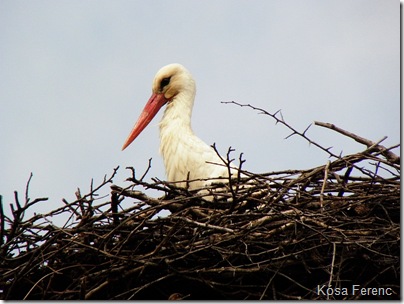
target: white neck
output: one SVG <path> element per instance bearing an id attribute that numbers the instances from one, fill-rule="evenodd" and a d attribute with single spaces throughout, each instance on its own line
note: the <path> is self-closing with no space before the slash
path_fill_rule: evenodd
<path id="1" fill-rule="evenodd" d="M 192 141 L 190 138 L 195 137 L 191 127 L 191 117 L 195 94 L 195 89 L 192 90 L 184 90 L 177 95 L 174 99 L 167 104 L 163 117 L 160 123 L 160 152 L 163 158 L 166 170 L 168 180 L 171 181 L 186 179 L 185 172 L 178 172 L 178 168 L 179 164 L 175 163 L 182 158 L 177 156 L 183 153 L 183 149 L 184 143 Z"/>
<path id="2" fill-rule="evenodd" d="M 167 105 L 162 119 L 160 123 L 160 137 L 164 136 L 168 132 L 177 132 L 177 136 L 182 136 L 178 132 L 188 131 L 192 132 L 191 126 L 191 122 L 192 110 L 194 101 L 195 93 L 184 91 L 179 94 L 171 101 Z"/>

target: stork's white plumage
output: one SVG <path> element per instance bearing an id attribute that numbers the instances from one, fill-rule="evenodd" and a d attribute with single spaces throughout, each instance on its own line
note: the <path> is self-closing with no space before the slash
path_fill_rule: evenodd
<path id="1" fill-rule="evenodd" d="M 221 177 L 228 177 L 228 171 L 227 167 L 217 164 L 223 164 L 223 162 L 211 146 L 208 145 L 196 136 L 191 127 L 191 118 L 196 90 L 195 82 L 192 76 L 186 68 L 179 64 L 170 64 L 160 69 L 157 73 L 154 79 L 152 89 L 152 95 L 143 110 L 135 125 L 121 149 L 124 150 L 142 131 L 149 123 L 157 113 L 161 107 L 167 104 L 163 117 L 160 123 L 160 152 L 163 158 L 165 166 L 167 178 L 168 182 L 182 182 L 175 184 L 180 187 L 184 187 L 187 185 L 186 180 L 194 181 L 189 183 L 189 189 L 196 189 L 204 187 L 208 182 L 202 179 L 207 179 Z"/>

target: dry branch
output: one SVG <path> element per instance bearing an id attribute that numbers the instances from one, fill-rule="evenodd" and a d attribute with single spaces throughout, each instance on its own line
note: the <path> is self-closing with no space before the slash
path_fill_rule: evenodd
<path id="1" fill-rule="evenodd" d="M 385 147 L 377 143 L 371 141 L 355 134 L 338 127 L 333 124 L 315 121 L 315 125 L 316 125 L 334 130 L 344 135 L 353 139 L 359 143 L 366 145 L 368 148 L 372 148 L 376 149 L 384 155 L 391 162 L 395 164 L 400 164 L 400 157 L 395 154 Z M 384 137 L 380 142 L 386 139 L 388 137 Z"/>
<path id="2" fill-rule="evenodd" d="M 11 206 L 12 216 L 6 216 L 0 195 L 1 242 L 0 281 L 0 298 L 5 299 L 225 299 L 231 300 L 250 299 L 400 299 L 400 174 L 399 157 L 381 145 L 325 123 L 320 124 L 366 145 L 366 149 L 352 155 L 336 155 L 309 137 L 306 130 L 300 132 L 288 125 L 278 113 L 272 114 L 248 105 L 271 117 L 291 130 L 291 135 L 300 136 L 324 151 L 333 159 L 326 164 L 305 170 L 288 170 L 258 174 L 242 170 L 243 158 L 239 158 L 239 172 L 244 174 L 231 178 L 224 184 L 216 181 L 201 192 L 177 188 L 173 185 L 156 179 L 149 183 L 144 181 L 151 164 L 138 180 L 134 168 L 128 168 L 131 173 L 126 187 L 111 184 L 118 168 L 98 186 L 84 196 L 78 189 L 75 202 L 66 202 L 56 210 L 25 219 L 25 211 L 46 198 L 30 200 L 26 189 L 25 202 L 21 203 L 17 193 Z M 378 289 L 376 294 L 362 294 L 352 291 L 353 286 Z M 66 223 L 61 227 L 52 223 L 52 217 L 65 215 Z M 97 193 L 110 184 L 110 198 L 98 198 Z M 229 168 L 232 157 L 230 148 L 222 163 Z M 148 188 L 160 193 L 158 198 L 145 194 Z M 335 292 L 347 288 L 348 294 Z M 322 293 L 330 286 L 332 293 Z"/>

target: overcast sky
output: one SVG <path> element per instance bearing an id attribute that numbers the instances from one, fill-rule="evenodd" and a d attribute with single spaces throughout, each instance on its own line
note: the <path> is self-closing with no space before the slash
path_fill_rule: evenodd
<path id="1" fill-rule="evenodd" d="M 6 206 L 13 201 L 13 190 L 19 191 L 22 200 L 30 171 L 34 174 L 30 189 L 30 197 L 50 197 L 49 201 L 36 209 L 40 212 L 50 211 L 61 205 L 62 197 L 72 202 L 77 187 L 87 194 L 92 177 L 96 185 L 118 165 L 122 168 L 113 182 L 121 186 L 129 185 L 123 180 L 130 175 L 124 167 L 133 166 L 141 174 L 147 167 L 149 157 L 153 159 L 149 177 L 166 178 L 159 151 L 158 123 L 162 115 L 162 110 L 143 133 L 122 153 L 121 147 L 151 93 L 151 86 L 155 73 L 164 65 L 177 62 L 187 67 L 196 79 L 197 93 L 193 115 L 193 128 L 196 134 L 209 144 L 215 143 L 224 155 L 230 145 L 247 160 L 243 168 L 257 173 L 288 169 L 304 169 L 325 164 L 329 156 L 296 136 L 285 140 L 290 131 L 272 120 L 251 110 L 221 103 L 232 100 L 261 107 L 272 113 L 281 108 L 285 121 L 302 131 L 315 120 L 333 123 L 342 128 L 375 141 L 387 136 L 385 147 L 400 143 L 400 14 L 399 1 L 387 0 L 281 0 L 127 1 L 115 0 L 101 1 L 70 0 L 60 1 L 34 1 L 0 0 L 0 143 L 0 193 Z M 333 146 L 333 152 L 354 153 L 366 148 L 329 130 L 313 126 L 307 135 L 326 147 Z"/>

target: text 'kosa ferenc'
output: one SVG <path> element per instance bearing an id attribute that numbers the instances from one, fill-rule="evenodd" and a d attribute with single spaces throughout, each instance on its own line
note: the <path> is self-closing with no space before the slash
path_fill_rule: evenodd
<path id="1" fill-rule="evenodd" d="M 367 296 L 376 296 L 380 297 L 393 295 L 393 291 L 392 288 L 388 287 L 387 288 L 383 287 L 374 288 L 368 287 L 362 287 L 359 285 L 354 285 L 350 288 L 346 287 L 341 288 L 324 285 L 317 285 L 316 291 L 317 295 L 330 296 L 346 296 L 350 295 Z"/>

